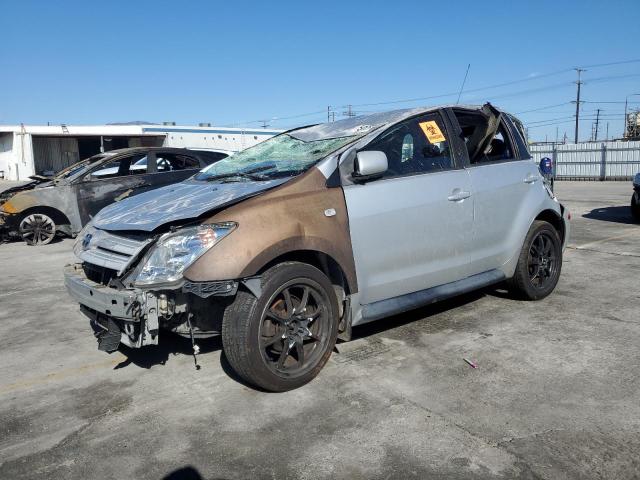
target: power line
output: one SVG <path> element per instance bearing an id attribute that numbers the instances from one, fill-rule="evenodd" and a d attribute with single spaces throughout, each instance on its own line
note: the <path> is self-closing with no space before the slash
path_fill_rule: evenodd
<path id="1" fill-rule="evenodd" d="M 635 101 L 637 102 L 628 101 L 630 102 L 620 101 L 582 101 L 582 103 L 601 104 L 622 104 L 626 103 L 630 104 L 635 103 L 640 103 L 640 102 Z"/>
<path id="2" fill-rule="evenodd" d="M 572 119 L 575 117 L 573 116 L 564 116 L 566 117 L 562 117 L 547 119 L 537 121 L 527 122 L 527 125 L 537 124 L 538 123 L 544 123 L 559 120 Z"/>
<path id="3" fill-rule="evenodd" d="M 548 109 L 571 104 L 571 102 L 566 102 L 558 104 L 552 105 L 551 105 L 534 109 L 523 111 L 515 113 L 515 115 L 525 114 L 526 113 L 535 112 Z"/>
<path id="4" fill-rule="evenodd" d="M 474 93 L 542 79 L 560 75 L 576 70 L 584 71 L 587 68 L 597 68 L 625 64 L 640 63 L 640 59 L 630 59 L 621 61 L 587 65 L 576 68 L 569 68 L 510 81 L 466 90 L 464 94 Z M 379 106 L 407 103 L 451 97 L 457 96 L 460 92 L 453 92 L 436 95 L 378 102 L 357 104 L 353 104 L 352 107 Z M 566 86 L 568 84 L 563 83 L 496 96 L 491 98 L 506 98 L 528 94 Z M 325 109 L 316 111 L 281 117 L 272 117 L 274 121 L 288 120 L 307 117 L 315 115 L 325 114 L 328 112 Z M 600 77 L 588 80 L 589 83 L 627 78 L 640 76 L 640 74 L 625 74 L 627 75 L 609 76 Z M 233 125 L 246 124 L 261 123 L 263 119 L 243 122 L 237 122 Z M 551 108 L 551 106 L 530 110 L 518 113 L 526 113 Z M 590 103 L 623 103 L 621 102 L 587 102 Z M 558 106 L 565 105 L 560 103 Z"/>
<path id="5" fill-rule="evenodd" d="M 634 63 L 640 63 L 640 59 L 630 59 L 632 60 L 628 60 L 613 62 L 605 63 L 589 65 L 584 65 L 579 67 L 579 68 L 584 69 L 589 69 L 615 65 Z"/>

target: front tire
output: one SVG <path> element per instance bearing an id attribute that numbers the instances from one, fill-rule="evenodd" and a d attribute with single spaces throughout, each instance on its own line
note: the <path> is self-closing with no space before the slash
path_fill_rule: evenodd
<path id="1" fill-rule="evenodd" d="M 24 241 L 29 245 L 34 246 L 49 244 L 55 237 L 57 228 L 53 219 L 44 213 L 32 213 L 24 217 L 19 224 L 19 232 Z"/>
<path id="2" fill-rule="evenodd" d="M 246 291 L 239 290 L 235 300 L 225 311 L 222 328 L 222 338 L 224 353 L 235 372 L 247 382 L 268 391 L 280 392 L 297 388 L 305 384 L 315 377 L 327 362 L 335 345 L 339 321 L 337 299 L 330 281 L 320 270 L 309 265 L 297 262 L 285 262 L 268 269 L 261 277 L 261 294 L 259 298 Z"/>
<path id="3" fill-rule="evenodd" d="M 558 282 L 562 265 L 562 247 L 559 235 L 555 228 L 550 223 L 543 221 L 534 221 L 526 237 L 519 257 L 514 276 L 508 282 L 510 289 L 517 297 L 529 300 L 539 300 L 549 295 L 555 288 Z"/>
<path id="4" fill-rule="evenodd" d="M 635 220 L 635 221 L 640 222 L 640 195 L 638 192 L 634 192 L 634 193 L 631 199 L 631 203 L 630 206 L 632 215 Z"/>

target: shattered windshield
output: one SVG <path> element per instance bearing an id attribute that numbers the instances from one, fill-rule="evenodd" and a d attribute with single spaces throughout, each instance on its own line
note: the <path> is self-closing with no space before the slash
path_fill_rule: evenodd
<path id="1" fill-rule="evenodd" d="M 195 180 L 214 180 L 223 178 L 232 181 L 240 180 L 244 178 L 251 180 L 264 180 L 281 177 L 295 176 L 305 171 L 321 159 L 356 139 L 360 135 L 354 135 L 306 141 L 296 138 L 291 134 L 281 134 L 217 162 L 204 169 L 195 176 Z"/>

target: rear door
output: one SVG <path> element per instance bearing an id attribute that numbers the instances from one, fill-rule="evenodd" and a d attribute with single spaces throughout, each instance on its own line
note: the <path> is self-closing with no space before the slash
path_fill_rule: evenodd
<path id="1" fill-rule="evenodd" d="M 180 182 L 192 176 L 205 166 L 197 156 L 186 153 L 181 153 L 156 151 L 149 154 L 150 162 L 152 162 L 151 157 L 155 158 L 156 171 L 147 173 L 144 177 L 148 189 L 152 189 Z"/>
<path id="2" fill-rule="evenodd" d="M 389 128 L 362 150 L 384 151 L 387 156 L 389 168 L 382 178 L 363 184 L 345 185 L 344 190 L 348 211 L 351 237 L 362 305 L 422 290 L 466 277 L 468 272 L 468 258 L 466 253 L 470 242 L 473 222 L 473 202 L 469 173 L 455 163 L 448 138 L 449 134 L 440 112 L 405 120 Z"/>
<path id="3" fill-rule="evenodd" d="M 534 188 L 541 179 L 536 166 L 530 159 L 520 155 L 515 143 L 509 120 L 503 115 L 498 116 L 498 121 L 483 127 L 490 132 L 479 149 L 473 142 L 472 137 L 482 138 L 482 135 L 473 135 L 472 130 L 481 128 L 469 114 L 458 112 L 456 116 L 465 135 L 470 157 L 467 169 L 470 176 L 474 195 L 475 220 L 473 234 L 473 241 L 469 250 L 471 275 L 502 267 L 513 255 L 518 253 L 528 226 L 531 207 L 536 201 L 537 193 Z"/>

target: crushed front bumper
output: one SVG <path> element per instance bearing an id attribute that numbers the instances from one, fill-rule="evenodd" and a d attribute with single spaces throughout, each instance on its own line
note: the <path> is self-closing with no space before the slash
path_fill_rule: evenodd
<path id="1" fill-rule="evenodd" d="M 133 348 L 137 348 L 147 345 L 157 345 L 159 329 L 158 310 L 158 298 L 155 293 L 136 289 L 124 289 L 120 290 L 93 282 L 86 277 L 80 263 L 65 266 L 64 276 L 65 280 L 65 286 L 70 296 L 81 304 L 81 311 L 90 319 L 90 323 L 98 340 L 99 349 L 110 352 L 115 351 L 121 343 Z"/>

